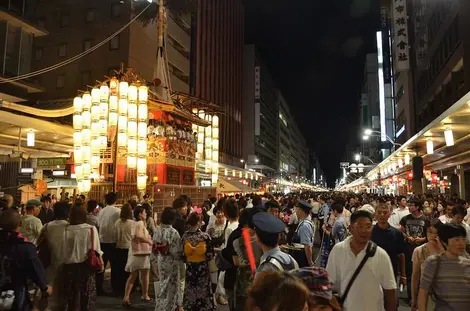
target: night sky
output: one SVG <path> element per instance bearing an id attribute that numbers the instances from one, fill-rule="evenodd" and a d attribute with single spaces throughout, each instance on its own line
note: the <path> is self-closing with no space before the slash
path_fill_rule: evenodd
<path id="1" fill-rule="evenodd" d="M 363 78 L 365 54 L 375 51 L 374 35 L 379 24 L 378 0 L 246 0 L 246 43 L 255 43 L 287 100 L 303 134 L 309 146 L 317 155 L 330 185 L 340 176 L 339 162 L 343 159 L 350 137 L 359 139 L 359 101 Z"/>

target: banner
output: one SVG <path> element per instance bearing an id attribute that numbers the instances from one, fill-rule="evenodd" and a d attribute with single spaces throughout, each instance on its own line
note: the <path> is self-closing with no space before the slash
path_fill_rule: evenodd
<path id="1" fill-rule="evenodd" d="M 393 31 L 394 39 L 395 61 L 396 66 L 395 67 L 397 71 L 404 71 L 409 70 L 409 41 L 408 22 L 407 24 L 408 19 L 406 5 L 406 0 L 393 0 Z"/>

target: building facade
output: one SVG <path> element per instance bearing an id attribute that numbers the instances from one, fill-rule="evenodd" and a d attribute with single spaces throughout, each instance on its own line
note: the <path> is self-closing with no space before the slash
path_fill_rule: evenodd
<path id="1" fill-rule="evenodd" d="M 279 162 L 279 141 L 277 138 L 279 135 L 279 103 L 277 99 L 278 90 L 272 77 L 256 49 L 255 45 L 251 44 L 245 46 L 244 54 L 243 103 L 243 158 L 246 159 L 248 165 L 253 165 L 264 172 L 274 172 L 278 170 Z"/>
<path id="2" fill-rule="evenodd" d="M 194 83 L 191 90 L 192 94 L 202 99 L 223 106 L 225 114 L 220 118 L 221 132 L 219 159 L 221 163 L 240 166 L 242 158 L 243 140 L 243 122 L 242 113 L 244 37 L 244 8 L 241 0 L 222 1 L 218 0 L 200 0 L 198 4 L 198 10 L 195 23 L 196 27 L 196 36 L 193 67 L 194 71 Z"/>
<path id="3" fill-rule="evenodd" d="M 118 1 L 112 0 L 90 1 L 69 1 L 50 0 L 37 2 L 36 13 L 38 23 L 51 33 L 47 38 L 35 38 L 34 43 L 34 50 L 32 62 L 32 69 L 37 70 L 51 66 L 75 56 L 90 49 L 109 37 L 130 21 L 133 17 L 131 0 Z M 148 81 L 152 81 L 154 77 L 155 55 L 157 49 L 156 26 L 154 22 L 145 27 L 140 23 L 136 21 L 105 45 L 81 58 L 65 66 L 39 76 L 34 79 L 36 84 L 44 87 L 45 91 L 37 99 L 46 100 L 68 99 L 75 96 L 78 90 L 85 90 L 103 80 L 105 76 L 113 76 L 121 67 L 121 62 L 125 68 L 132 67 Z M 191 34 L 191 16 L 177 17 L 169 11 L 168 22 L 168 35 L 166 39 L 166 45 L 169 62 L 170 75 L 172 90 L 189 93 Z"/>
<path id="4" fill-rule="evenodd" d="M 299 129 L 297 123 L 291 113 L 287 102 L 281 92 L 278 92 L 279 110 L 279 147 L 280 145 L 279 170 L 280 173 L 289 175 L 293 177 L 308 177 L 307 171 L 309 163 L 309 151 L 305 139 Z"/>
<path id="5" fill-rule="evenodd" d="M 47 36 L 48 33 L 39 25 L 35 23 L 34 1 L 20 0 L 4 0 L 0 2 L 0 48 L 3 52 L 0 58 L 0 76 L 3 78 L 10 78 L 30 73 L 32 70 L 31 58 L 32 60 L 33 42 L 36 39 Z M 33 94 L 42 92 L 42 88 L 34 84 L 30 78 L 9 83 L 0 84 L 0 95 L 1 99 L 11 102 L 21 102 L 25 101 Z"/>

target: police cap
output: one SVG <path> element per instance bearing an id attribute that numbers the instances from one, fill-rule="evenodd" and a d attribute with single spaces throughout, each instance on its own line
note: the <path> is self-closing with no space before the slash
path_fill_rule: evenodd
<path id="1" fill-rule="evenodd" d="M 303 200 L 299 200 L 297 206 L 298 207 L 307 212 L 310 212 L 313 208 L 314 207 L 307 202 Z"/>
<path id="2" fill-rule="evenodd" d="M 266 212 L 261 212 L 253 216 L 253 223 L 255 227 L 255 231 L 259 231 L 263 233 L 272 234 L 278 234 L 284 231 L 285 229 L 285 225 L 282 221 L 281 219 Z"/>

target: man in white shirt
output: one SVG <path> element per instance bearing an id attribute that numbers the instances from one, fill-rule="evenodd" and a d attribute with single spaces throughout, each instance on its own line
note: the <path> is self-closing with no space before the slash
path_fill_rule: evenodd
<path id="1" fill-rule="evenodd" d="M 36 245 L 43 226 L 40 219 L 38 217 L 41 207 L 42 203 L 37 200 L 29 200 L 26 205 L 26 214 L 22 218 L 22 222 L 20 232 L 27 240 Z"/>
<path id="2" fill-rule="evenodd" d="M 444 203 L 443 205 L 445 206 L 445 214 L 439 217 L 439 220 L 444 224 L 449 223 L 451 222 L 453 218 L 453 214 L 452 211 L 455 205 L 456 205 L 454 202 L 451 201 L 447 202 L 447 206 L 446 207 Z"/>
<path id="3" fill-rule="evenodd" d="M 400 196 L 398 200 L 398 204 L 399 206 L 395 209 L 393 211 L 388 221 L 390 225 L 391 226 L 395 228 L 400 230 L 401 228 L 400 222 L 403 217 L 410 214 L 409 210 L 407 206 L 407 201 L 405 196 Z"/>
<path id="4" fill-rule="evenodd" d="M 103 251 L 103 255 L 104 271 L 109 260 L 111 267 L 111 284 L 113 292 L 117 292 L 118 288 L 116 282 L 116 277 L 113 278 L 113 259 L 116 242 L 116 233 L 114 224 L 120 218 L 120 209 L 114 206 L 117 200 L 117 194 L 112 192 L 106 195 L 105 200 L 107 205 L 98 215 L 97 225 L 99 229 L 99 234 L 101 250 Z M 104 295 L 103 285 L 104 281 L 104 272 L 97 274 L 96 280 L 97 294 L 100 295 Z"/>
<path id="5" fill-rule="evenodd" d="M 344 302 L 344 311 L 362 311 L 369 310 L 380 311 L 384 310 L 389 311 L 397 311 L 396 289 L 397 287 L 393 271 L 392 265 L 389 257 L 385 250 L 377 246 L 375 254 L 368 259 L 352 285 L 348 294 Z M 366 249 L 371 237 L 372 229 L 372 216 L 368 211 L 359 210 L 352 214 L 351 219 L 350 231 L 352 236 L 334 246 L 329 256 L 328 263 L 326 268 L 334 289 L 338 292 L 340 296 L 343 296 L 354 273 L 366 255 Z"/>

